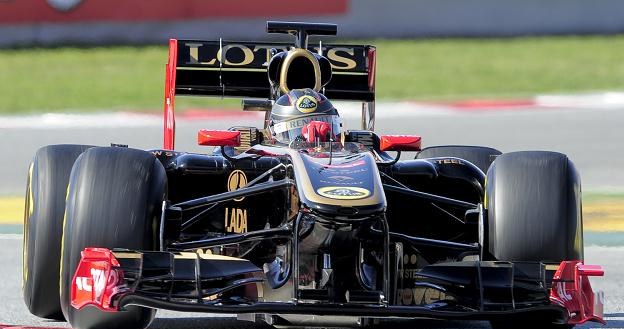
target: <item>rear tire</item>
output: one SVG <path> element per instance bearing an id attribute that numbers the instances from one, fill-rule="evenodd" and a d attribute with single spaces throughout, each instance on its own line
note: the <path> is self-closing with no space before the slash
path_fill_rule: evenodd
<path id="1" fill-rule="evenodd" d="M 72 167 L 79 155 L 92 146 L 78 145 L 51 145 L 38 149 L 29 169 L 25 202 L 23 253 L 22 290 L 25 303 L 31 313 L 39 317 L 60 320 L 64 320 L 59 299 L 59 266 L 62 230 L 62 226 L 68 182 Z"/>
<path id="2" fill-rule="evenodd" d="M 70 295 L 71 281 L 80 258 L 81 251 L 86 247 L 125 248 L 135 250 L 159 250 L 158 235 L 162 201 L 166 198 L 167 183 L 165 170 L 159 161 L 150 153 L 140 150 L 112 147 L 114 148 L 93 148 L 84 153 L 76 162 L 70 178 L 68 197 L 66 208 L 66 218 L 63 229 L 62 263 L 61 268 L 61 304 L 64 315 L 73 327 L 79 329 L 118 328 L 131 329 L 148 327 L 155 315 L 155 310 L 131 305 L 123 312 L 109 313 L 101 311 L 90 305 L 80 310 L 74 309 L 70 304 Z"/>
<path id="3" fill-rule="evenodd" d="M 485 173 L 486 173 L 488 169 L 496 157 L 502 153 L 494 148 L 478 146 L 447 145 L 443 146 L 436 146 L 424 148 L 416 155 L 416 159 L 432 158 L 439 157 L 457 157 L 471 162 Z"/>
<path id="4" fill-rule="evenodd" d="M 494 259 L 504 261 L 538 261 L 558 263 L 564 260 L 583 260 L 583 237 L 581 203 L 581 188 L 580 179 L 573 164 L 566 155 L 554 152 L 536 151 L 506 153 L 499 156 L 492 165 L 487 174 L 486 201 L 488 229 L 487 249 Z"/>

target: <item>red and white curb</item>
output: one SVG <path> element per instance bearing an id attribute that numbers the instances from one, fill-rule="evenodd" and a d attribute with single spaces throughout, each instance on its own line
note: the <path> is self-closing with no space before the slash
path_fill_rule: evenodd
<path id="1" fill-rule="evenodd" d="M 378 101 L 376 107 L 376 115 L 377 119 L 391 118 L 463 114 L 468 113 L 534 111 L 541 111 L 561 109 L 574 110 L 624 110 L 624 92 L 605 92 L 599 93 L 564 95 L 540 95 L 529 99 L 507 100 L 476 99 L 452 102 L 415 102 L 411 101 L 395 102 Z M 162 114 L 158 111 L 152 112 L 113 112 L 105 113 L 83 114 L 50 113 L 28 116 L 0 116 L 0 129 L 34 129 L 85 128 L 104 128 L 154 126 L 162 126 L 163 122 Z M 256 122 L 264 118 L 264 112 L 246 112 L 234 109 L 225 110 L 221 109 L 196 109 L 181 111 L 176 114 L 176 121 L 180 124 L 198 121 L 245 121 Z M 348 119 L 358 119 L 361 115 L 361 106 L 356 102 L 333 102 L 343 118 Z"/>
<path id="2" fill-rule="evenodd" d="M 51 327 L 40 327 L 22 326 L 9 326 L 0 324 L 0 329 L 52 329 L 67 328 L 67 326 Z"/>

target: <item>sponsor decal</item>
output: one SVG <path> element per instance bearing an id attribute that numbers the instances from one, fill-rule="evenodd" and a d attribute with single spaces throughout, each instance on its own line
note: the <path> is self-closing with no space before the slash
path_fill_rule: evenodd
<path id="1" fill-rule="evenodd" d="M 182 63 L 189 65 L 199 65 L 221 69 L 231 67 L 240 69 L 257 70 L 264 72 L 268 66 L 271 58 L 271 49 L 276 49 L 279 51 L 288 51 L 288 47 L 280 44 L 271 44 L 229 43 L 220 48 L 218 44 L 212 44 L 209 42 L 196 42 L 188 41 L 181 44 L 185 51 L 181 52 L 179 56 Z M 324 53 L 327 57 L 334 73 L 359 71 L 362 75 L 366 69 L 366 64 L 365 52 L 358 50 L 354 47 L 322 47 Z M 319 47 L 311 47 L 307 50 L 318 53 Z"/>
<path id="2" fill-rule="evenodd" d="M 337 180 L 335 181 L 343 182 L 348 181 L 352 181 L 354 178 L 347 176 L 329 176 L 328 179 Z"/>
<path id="3" fill-rule="evenodd" d="M 449 158 L 445 159 L 436 160 L 434 161 L 438 164 L 456 164 L 463 165 L 462 161 L 458 159 Z"/>
<path id="4" fill-rule="evenodd" d="M 327 187 L 318 188 L 317 193 L 322 196 L 333 199 L 348 200 L 360 199 L 368 197 L 371 194 L 369 190 L 362 188 L 358 187 L 336 186 L 331 186 Z"/>
<path id="5" fill-rule="evenodd" d="M 396 290 L 397 301 L 399 305 L 425 305 L 434 303 L 443 300 L 452 300 L 451 296 L 448 296 L 444 293 L 433 289 L 423 288 L 405 288 L 401 289 Z"/>
<path id="6" fill-rule="evenodd" d="M 171 151 L 153 151 L 151 152 L 154 156 L 159 157 L 163 156 L 168 157 L 172 157 L 176 155 L 176 153 Z"/>
<path id="7" fill-rule="evenodd" d="M 324 173 L 330 174 L 349 175 L 358 175 L 366 173 L 368 171 L 366 168 L 354 169 L 348 169 L 350 168 L 344 169 L 339 169 L 328 167 L 320 167 L 324 169 Z M 358 183 L 353 183 L 356 184 Z"/>
<path id="8" fill-rule="evenodd" d="M 107 284 L 107 279 L 105 275 L 105 271 L 102 269 L 91 268 L 90 273 L 92 277 L 76 277 L 76 282 L 75 280 L 76 288 L 79 290 L 87 292 L 95 292 L 95 298 L 97 299 L 101 298 Z M 111 271 L 111 275 L 115 276 L 117 272 Z M 112 280 L 110 281 L 114 282 L 117 280 Z"/>
<path id="9" fill-rule="evenodd" d="M 335 176 L 330 176 L 325 179 L 319 179 L 320 184 L 331 185 L 341 185 L 346 186 L 363 185 L 364 183 L 365 182 L 359 180 L 355 180 L 355 178 L 347 176 L 339 175 L 333 175 Z"/>
<path id="10" fill-rule="evenodd" d="M 231 208 L 225 207 L 225 231 L 232 233 L 244 233 L 248 232 L 247 219 L 247 209 Z"/>
<path id="11" fill-rule="evenodd" d="M 332 165 L 323 165 L 324 167 L 329 168 L 351 168 L 363 165 L 364 165 L 367 163 L 363 160 L 353 162 L 344 164 Z"/>
<path id="12" fill-rule="evenodd" d="M 314 112 L 316 109 L 318 104 L 316 99 L 313 97 L 308 95 L 304 95 L 304 96 L 299 97 L 296 102 L 296 107 L 301 113 L 305 113 L 305 114 Z"/>
<path id="13" fill-rule="evenodd" d="M 274 128 L 275 133 L 282 133 L 293 129 L 297 129 L 302 127 L 307 124 L 313 121 L 317 121 L 326 122 L 330 124 L 333 124 L 334 117 L 330 115 L 321 115 L 319 116 L 311 116 L 293 119 L 294 120 L 283 121 L 275 124 L 273 130 Z"/>
<path id="14" fill-rule="evenodd" d="M 558 284 L 557 285 L 557 290 L 558 294 L 561 298 L 562 299 L 567 302 L 571 301 L 573 298 L 571 294 L 565 289 L 565 285 L 564 283 L 560 283 Z"/>
<path id="15" fill-rule="evenodd" d="M 413 291 L 410 289 L 403 289 L 403 291 L 401 301 L 403 305 L 408 305 L 412 303 L 413 297 Z"/>
<path id="16" fill-rule="evenodd" d="M 327 56 L 331 63 L 332 69 L 345 70 L 351 70 L 356 69 L 357 65 L 356 61 L 352 59 L 355 57 L 355 52 L 353 48 L 337 47 L 331 49 L 327 52 Z M 318 46 L 317 48 L 316 48 L 318 53 Z M 342 52 L 342 55 L 338 54 Z"/>
<path id="17" fill-rule="evenodd" d="M 404 279 L 414 279 L 418 277 L 419 271 L 418 269 L 401 269 L 403 270 L 399 270 L 399 276 Z"/>
<path id="18" fill-rule="evenodd" d="M 225 207 L 224 226 L 226 232 L 235 233 L 245 233 L 248 231 L 247 218 L 247 209 L 231 208 Z M 227 190 L 230 192 L 244 187 L 248 182 L 246 175 L 242 170 L 233 170 L 228 177 Z M 244 197 L 236 198 L 233 200 L 237 202 L 243 201 Z"/>
<path id="19" fill-rule="evenodd" d="M 247 179 L 246 175 L 243 171 L 239 170 L 235 170 L 229 175 L 228 180 L 227 190 L 230 191 L 228 192 L 234 191 L 247 185 Z M 236 201 L 241 201 L 245 198 L 243 197 L 239 198 L 233 199 Z"/>
<path id="20" fill-rule="evenodd" d="M 410 264 L 415 265 L 417 262 L 417 255 L 414 254 L 410 255 L 405 254 L 403 257 L 403 264 L 408 265 L 406 264 Z"/>

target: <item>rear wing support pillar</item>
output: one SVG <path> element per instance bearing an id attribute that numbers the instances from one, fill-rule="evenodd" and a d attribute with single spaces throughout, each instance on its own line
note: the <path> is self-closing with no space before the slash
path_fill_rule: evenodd
<path id="1" fill-rule="evenodd" d="M 364 130 L 374 131 L 375 115 L 375 101 L 372 101 L 368 102 L 362 102 L 361 125 L 361 129 Z"/>
<path id="2" fill-rule="evenodd" d="M 173 150 L 175 146 L 175 112 L 174 108 L 175 102 L 176 76 L 178 48 L 178 41 L 175 39 L 170 39 L 169 44 L 169 57 L 168 62 L 166 65 L 166 73 L 164 97 L 164 138 L 163 149 L 169 150 Z"/>

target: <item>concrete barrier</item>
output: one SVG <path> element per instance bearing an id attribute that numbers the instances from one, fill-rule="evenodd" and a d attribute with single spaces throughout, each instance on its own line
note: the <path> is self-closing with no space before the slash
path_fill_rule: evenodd
<path id="1" fill-rule="evenodd" d="M 85 45 L 118 44 L 163 44 L 170 37 L 185 38 L 214 39 L 218 38 L 266 40 L 268 37 L 264 31 L 265 20 L 270 19 L 333 22 L 339 24 L 339 36 L 346 38 L 476 37 L 501 37 L 525 35 L 576 34 L 608 34 L 624 32 L 624 1 L 618 0 L 374 0 L 316 0 L 308 2 L 277 0 L 239 0 L 217 1 L 187 0 L 0 0 L 0 47 L 19 46 L 74 44 Z"/>

